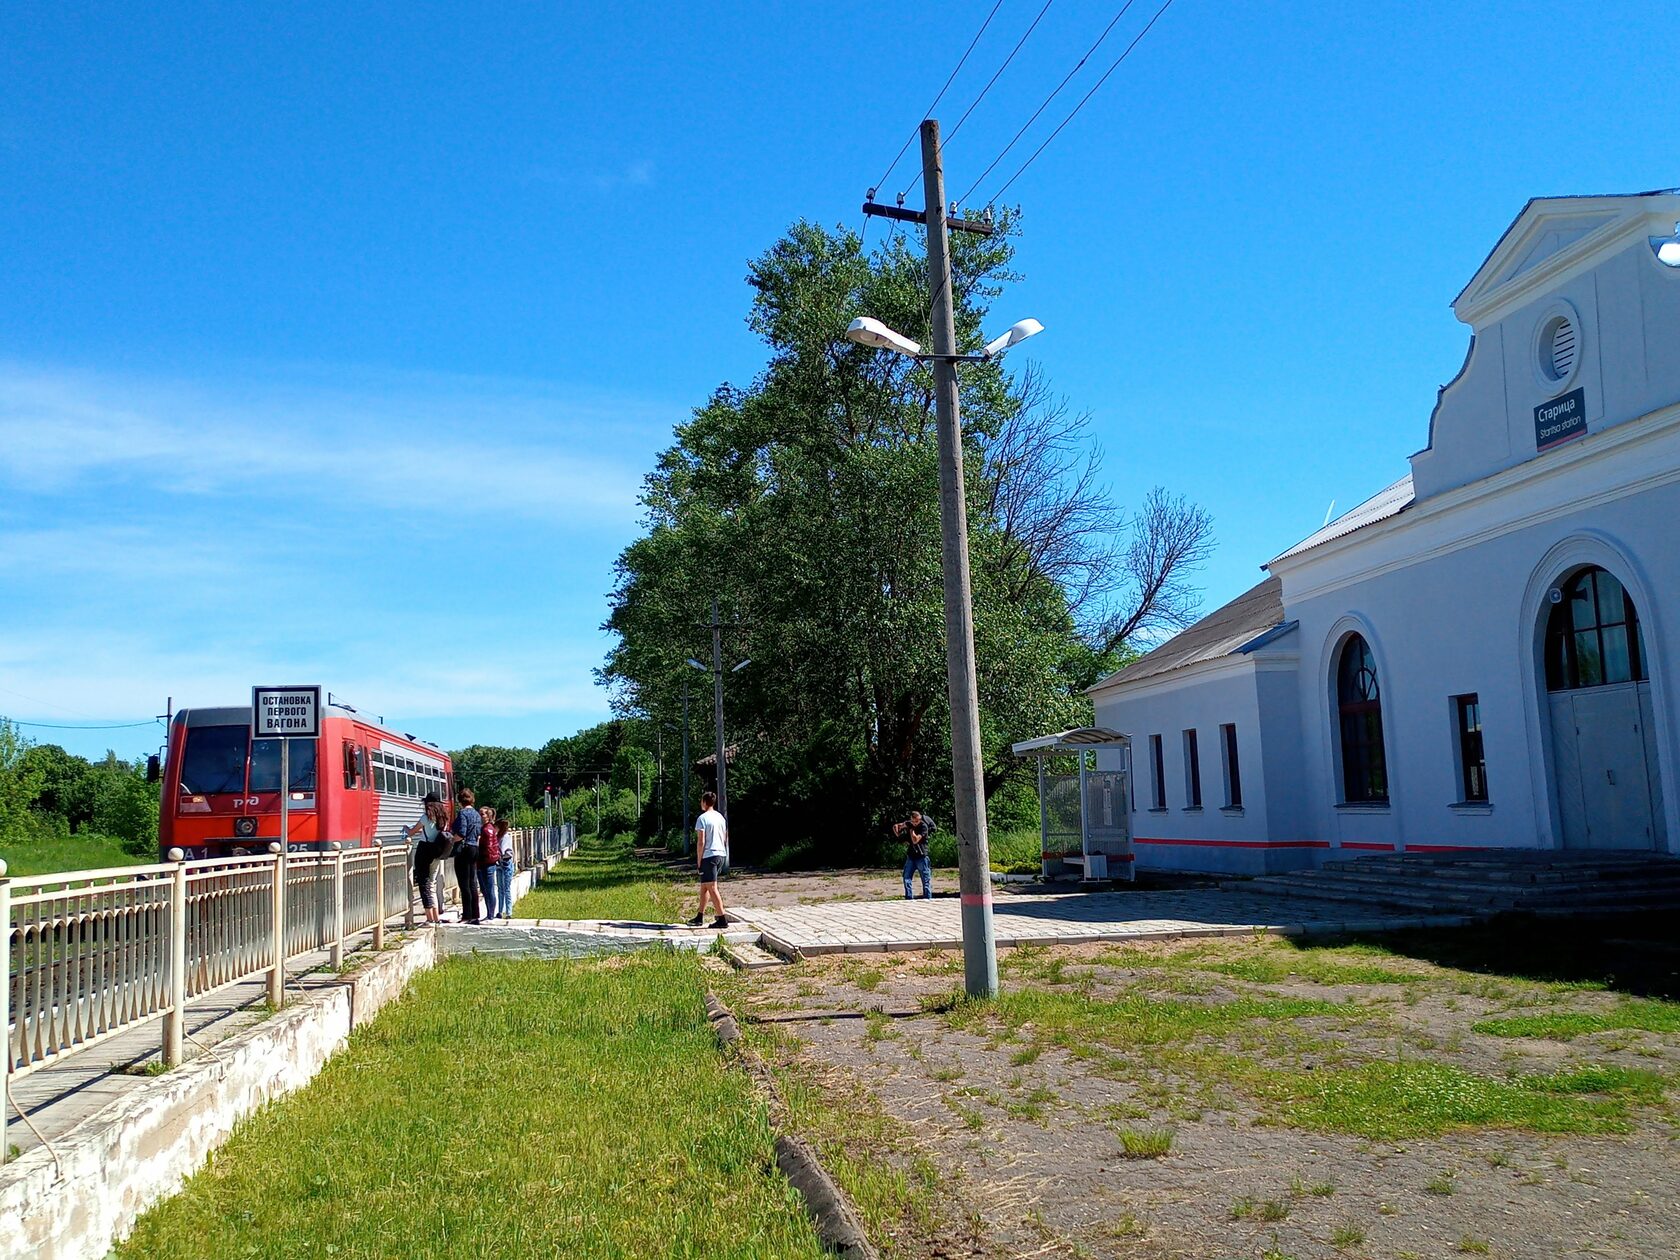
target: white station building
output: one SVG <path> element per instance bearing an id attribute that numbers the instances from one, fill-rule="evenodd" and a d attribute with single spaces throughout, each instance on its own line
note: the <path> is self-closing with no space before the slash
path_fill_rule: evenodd
<path id="1" fill-rule="evenodd" d="M 1092 688 L 1097 725 L 1130 735 L 1135 859 L 1143 867 L 1258 873 L 1315 865 L 1331 855 L 1494 848 L 1680 850 L 1680 240 L 1680 190 L 1635 195 L 1535 199 L 1525 207 L 1452 306 L 1473 332 L 1463 368 L 1441 392 L 1409 474 L 1263 566 L 1270 575 L 1256 587 Z"/>

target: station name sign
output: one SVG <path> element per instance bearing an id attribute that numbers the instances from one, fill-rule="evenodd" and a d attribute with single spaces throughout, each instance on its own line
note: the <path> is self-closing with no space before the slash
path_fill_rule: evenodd
<path id="1" fill-rule="evenodd" d="M 1535 433 L 1537 450 L 1544 450 L 1585 432 L 1586 428 L 1584 389 L 1577 389 L 1535 407 L 1534 412 Z"/>
<path id="2" fill-rule="evenodd" d="M 262 687 L 252 688 L 252 734 L 254 738 L 318 738 L 320 734 L 321 686 Z"/>

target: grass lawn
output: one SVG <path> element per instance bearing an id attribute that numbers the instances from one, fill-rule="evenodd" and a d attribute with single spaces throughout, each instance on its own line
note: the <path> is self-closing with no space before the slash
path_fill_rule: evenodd
<path id="1" fill-rule="evenodd" d="M 1478 994 L 1509 1006 L 1557 1002 L 1580 986 L 1479 976 L 1412 960 L 1379 945 L 1298 945 L 1272 937 L 1249 941 L 1152 952 L 1123 947 L 1106 950 L 1103 960 L 1114 968 L 1071 965 L 1067 954 L 1034 948 L 1014 950 L 1004 958 L 1005 991 L 992 1002 L 971 1002 L 957 995 L 923 1000 L 952 1027 L 1023 1045 L 1036 1054 L 1053 1047 L 1084 1062 L 1099 1075 L 1134 1081 L 1169 1108 L 1189 1112 L 1246 1097 L 1258 1123 L 1390 1140 L 1496 1127 L 1560 1133 L 1627 1132 L 1634 1108 L 1661 1102 L 1669 1079 L 1660 1069 L 1580 1063 L 1552 1072 L 1493 1071 L 1460 1061 L 1430 1034 L 1407 1036 L 1392 1008 L 1416 1005 L 1431 988 L 1454 1009 L 1457 994 Z M 1574 1010 L 1474 1021 L 1473 1032 L 1509 1037 L 1567 1037 L 1619 1028 L 1671 1033 L 1680 1028 L 1680 1005 L 1658 1000 L 1623 1000 L 1607 1012 Z"/>
<path id="2" fill-rule="evenodd" d="M 774 1168 L 771 1130 L 746 1074 L 726 1066 L 702 1010 L 702 970 L 695 956 L 651 951 L 607 960 L 556 962 L 455 959 L 419 977 L 408 995 L 361 1030 L 308 1087 L 254 1115 L 178 1195 L 148 1212 L 115 1255 L 129 1260 L 204 1257 L 587 1257 L 798 1258 L 823 1256 L 797 1198 Z"/>
<path id="3" fill-rule="evenodd" d="M 670 923 L 678 920 L 685 899 L 698 896 L 694 876 L 682 881 L 683 868 L 667 868 L 635 858 L 631 837 L 581 837 L 577 850 L 540 881 L 538 886 L 515 904 L 515 914 L 521 918 L 607 919 Z"/>
<path id="4" fill-rule="evenodd" d="M 5 844 L 0 850 L 0 857 L 6 861 L 8 876 L 17 877 L 71 871 L 143 864 L 158 861 L 155 855 L 135 856 L 124 851 L 120 840 L 105 835 L 80 834 L 66 837 L 34 838 Z"/>

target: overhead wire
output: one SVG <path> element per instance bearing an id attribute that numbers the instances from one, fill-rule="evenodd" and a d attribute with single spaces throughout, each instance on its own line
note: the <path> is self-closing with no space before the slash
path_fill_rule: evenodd
<path id="1" fill-rule="evenodd" d="M 959 204 L 965 204 L 973 193 L 1008 154 L 1068 84 L 1086 64 L 1134 4 L 1136 0 L 1126 0 L 1123 5 L 1077 62 L 1020 128 L 1011 139 L 957 200 Z"/>
<path id="2" fill-rule="evenodd" d="M 997 70 L 964 112 L 950 132 L 941 137 L 942 146 L 953 140 L 969 117 L 1006 70 L 1042 20 L 1054 0 L 1046 0 L 1043 6 Z M 913 179 L 906 185 L 900 196 L 906 195 L 914 183 Z M 931 107 L 928 116 L 932 113 Z"/>
<path id="3" fill-rule="evenodd" d="M 1005 0 L 996 0 L 988 14 L 955 67 L 924 114 L 923 120 L 930 117 L 961 70 Z M 875 189 L 882 189 L 918 134 L 919 124 L 912 131 L 880 179 L 875 183 Z"/>
<path id="4" fill-rule="evenodd" d="M 132 729 L 160 724 L 160 719 L 155 718 L 144 721 L 112 724 L 91 724 L 87 725 L 32 722 L 0 717 L 0 721 L 16 726 L 44 729 L 65 730 L 86 730 L 90 731 L 103 730 Z"/>
<path id="5" fill-rule="evenodd" d="M 1069 114 L 1022 165 L 1010 177 L 999 190 L 988 199 L 988 204 L 995 203 L 1025 172 L 1073 119 L 1127 58 L 1171 6 L 1174 0 L 1165 0 L 1160 8 L 1103 75 L 1078 103 Z"/>

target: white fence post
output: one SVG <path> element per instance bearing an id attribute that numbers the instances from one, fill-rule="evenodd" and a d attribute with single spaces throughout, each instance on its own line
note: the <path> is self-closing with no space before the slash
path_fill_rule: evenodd
<path id="1" fill-rule="evenodd" d="M 286 950 L 286 894 L 287 866 L 284 846 L 278 842 L 270 842 L 269 850 L 274 859 L 271 896 L 273 966 L 267 975 L 267 995 L 269 1004 L 277 1010 L 283 1005 Z"/>
<path id="2" fill-rule="evenodd" d="M 168 853 L 169 860 L 174 863 L 169 908 L 169 1010 L 164 1027 L 163 1050 L 164 1065 L 169 1068 L 180 1066 L 184 1052 L 184 1024 L 186 996 L 187 873 L 185 854 L 181 848 L 171 848 Z"/>
<path id="3" fill-rule="evenodd" d="M 343 965 L 344 909 L 344 851 L 342 842 L 333 842 L 333 941 L 330 948 L 329 965 L 336 970 Z"/>
<path id="4" fill-rule="evenodd" d="M 385 846 L 382 840 L 375 838 L 374 845 L 376 854 L 375 871 L 375 898 L 374 919 L 372 933 L 372 949 L 383 950 L 385 941 Z"/>
<path id="5" fill-rule="evenodd" d="M 9 1146 L 6 1139 L 6 1100 L 9 1095 L 4 1090 L 13 1066 L 14 1049 L 10 1031 L 11 966 L 10 962 L 11 922 L 11 883 L 4 860 L 0 860 L 0 1043 L 3 1047 L 3 1057 L 0 1061 L 0 1165 L 4 1165 L 8 1158 Z"/>

